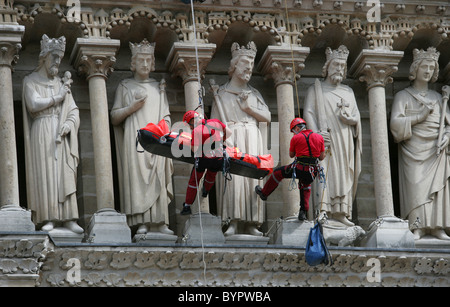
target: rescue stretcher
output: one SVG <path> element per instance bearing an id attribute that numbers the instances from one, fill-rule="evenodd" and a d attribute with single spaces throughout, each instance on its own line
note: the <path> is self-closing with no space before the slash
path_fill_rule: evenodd
<path id="1" fill-rule="evenodd" d="M 157 155 L 162 156 L 187 163 L 194 164 L 195 160 L 193 153 L 190 150 L 191 138 L 191 134 L 184 132 L 180 133 L 170 132 L 166 123 L 163 119 L 157 125 L 150 123 L 145 127 L 137 131 L 137 136 L 136 145 L 140 144 L 145 151 Z M 274 162 L 271 154 L 255 156 L 240 152 L 239 148 L 233 147 L 234 148 L 226 147 L 225 163 L 226 167 L 222 169 L 223 172 L 256 179 L 262 179 L 273 171 Z M 189 149 L 187 152 L 185 145 Z"/>

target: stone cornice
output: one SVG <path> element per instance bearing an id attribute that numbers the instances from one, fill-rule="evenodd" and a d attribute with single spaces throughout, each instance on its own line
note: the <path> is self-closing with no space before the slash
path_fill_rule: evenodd
<path id="1" fill-rule="evenodd" d="M 76 246 L 56 247 L 44 260 L 39 286 L 108 286 L 113 287 L 136 286 L 144 287 L 159 286 L 228 286 L 243 287 L 288 286 L 350 286 L 354 287 L 367 286 L 449 286 L 450 269 L 448 263 L 450 256 L 449 252 L 412 249 L 414 250 L 343 248 L 330 248 L 333 260 L 332 266 L 319 265 L 314 267 L 307 265 L 304 255 L 304 248 L 282 248 L 262 246 L 245 247 L 229 246 L 205 246 L 203 251 L 201 247 L 180 245 L 163 247 L 129 245 L 120 247 L 96 246 Z M 374 262 L 379 264 L 380 281 L 373 283 L 367 277 Z M 69 262 L 75 259 L 79 265 L 80 275 L 77 283 L 68 276 L 73 270 Z M 204 266 L 203 255 L 206 265 L 206 271 Z"/>
<path id="2" fill-rule="evenodd" d="M 322 1 L 314 0 L 292 0 L 285 2 L 281 0 L 276 1 L 272 0 L 207 0 L 202 3 L 194 3 L 195 8 L 207 11 L 216 10 L 235 10 L 238 5 L 239 9 L 260 12 L 272 12 L 275 10 L 283 11 L 286 4 L 291 13 L 305 13 L 321 11 L 329 13 L 333 13 L 337 11 L 343 13 L 355 13 L 366 14 L 371 7 L 367 6 L 367 1 L 363 0 Z M 424 2 L 415 0 L 399 2 L 395 0 L 380 0 L 383 15 L 384 14 L 413 15 L 422 14 L 440 16 L 449 14 L 450 4 L 446 1 L 428 1 Z M 175 9 L 181 11 L 189 11 L 191 5 L 181 4 L 179 0 L 167 1 L 157 1 L 139 0 L 135 1 L 111 0 L 102 0 L 93 2 L 86 0 L 80 0 L 82 6 L 103 7 L 111 7 L 125 8 L 138 5 L 147 6 L 158 9 Z M 65 5 L 68 1 L 62 0 L 57 1 L 51 0 L 43 0 L 38 2 L 44 5 L 48 3 L 57 3 L 61 6 Z M 27 5 L 32 7 L 36 2 L 32 0 L 15 1 L 15 4 Z"/>
<path id="3" fill-rule="evenodd" d="M 335 24 L 339 26 L 349 35 L 358 36 L 367 41 L 369 48 L 383 48 L 392 49 L 397 42 L 397 50 L 413 38 L 418 29 L 434 29 L 441 40 L 447 40 L 450 30 L 450 3 L 443 1 L 431 1 L 423 4 L 419 1 L 410 1 L 400 4 L 396 1 L 389 0 L 381 1 L 381 19 L 379 23 L 368 23 L 367 15 L 370 8 L 362 1 L 349 0 L 345 1 L 327 1 L 323 2 L 315 0 L 291 0 L 286 2 L 269 0 L 207 0 L 202 3 L 196 3 L 195 9 L 198 40 L 206 43 L 210 42 L 220 45 L 217 41 L 209 41 L 212 31 L 227 31 L 233 22 L 244 22 L 255 32 L 267 32 L 273 39 L 273 44 L 281 45 L 291 42 L 300 46 L 305 35 L 320 35 L 327 26 Z M 54 14 L 64 23 L 72 23 L 79 27 L 83 37 L 114 37 L 115 28 L 124 26 L 129 28 L 137 18 L 147 19 L 158 29 L 170 31 L 181 41 L 193 41 L 193 36 L 189 10 L 191 6 L 182 4 L 179 0 L 163 1 L 101 1 L 95 2 L 81 1 L 79 14 L 74 17 L 69 14 L 69 9 L 62 0 L 59 4 L 49 0 L 38 3 L 26 0 L 15 2 L 14 13 L 21 24 L 33 23 L 39 14 Z M 285 7 L 281 4 L 288 4 L 289 20 L 287 20 Z"/>

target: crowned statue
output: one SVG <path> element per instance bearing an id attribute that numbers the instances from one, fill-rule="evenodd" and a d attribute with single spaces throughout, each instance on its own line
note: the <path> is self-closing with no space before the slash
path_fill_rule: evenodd
<path id="1" fill-rule="evenodd" d="M 228 71 L 229 81 L 219 87 L 213 88 L 214 94 L 214 99 L 212 106 L 211 118 L 217 118 L 227 125 L 232 131 L 232 137 L 227 140 L 227 146 L 238 147 L 240 151 L 253 155 L 263 155 L 263 138 L 259 127 L 259 123 L 271 123 L 271 113 L 259 91 L 249 85 L 253 70 L 257 50 L 254 42 L 250 42 L 244 47 L 235 42 L 230 49 L 232 57 Z M 217 190 L 217 196 L 218 212 L 222 219 L 232 221 L 224 235 L 229 236 L 242 232 L 257 236 L 263 236 L 258 228 L 264 221 L 264 204 L 254 191 L 255 186 L 261 184 L 259 180 L 238 176 L 233 176 L 232 180 L 225 183 L 221 175 L 216 182 Z"/>
<path id="2" fill-rule="evenodd" d="M 349 51 L 344 45 L 335 50 L 326 48 L 326 61 L 322 73 L 324 80 L 316 79 L 315 84 L 308 89 L 304 107 L 304 118 L 309 129 L 321 134 L 324 138 L 327 154 L 325 159 L 321 162 L 326 178 L 325 189 L 318 180 L 314 181 L 311 200 L 315 211 L 326 211 L 329 218 L 340 226 L 355 226 L 350 220 L 352 216 L 352 208 L 355 198 L 358 181 L 361 170 L 362 140 L 361 122 L 360 115 L 353 90 L 349 87 L 342 84 L 347 74 L 347 62 Z"/>
<path id="3" fill-rule="evenodd" d="M 65 37 L 53 38 L 43 35 L 41 42 L 38 68 L 23 79 L 23 108 L 26 164 L 27 194 L 29 209 L 31 209 L 34 222 L 44 231 L 53 231 L 57 226 L 78 234 L 84 233 L 83 229 L 77 224 L 78 212 L 76 192 L 77 170 L 79 161 L 78 134 L 80 123 L 79 112 L 70 90 L 72 80 L 70 72 L 66 72 L 63 79 L 58 76 L 60 64 L 64 56 L 66 41 Z"/>
<path id="4" fill-rule="evenodd" d="M 118 174 L 120 191 L 120 199 L 121 211 L 126 214 L 129 226 L 136 229 L 136 234 L 144 235 L 148 232 L 155 232 L 173 235 L 173 231 L 168 228 L 169 221 L 168 206 L 173 198 L 172 177 L 173 169 L 172 160 L 164 157 L 152 154 L 146 151 L 140 153 L 136 149 L 136 132 L 150 123 L 157 123 L 164 119 L 170 128 L 171 123 L 169 107 L 165 90 L 165 80 L 159 82 L 150 77 L 150 73 L 155 70 L 154 43 L 150 43 L 145 39 L 139 43 L 130 43 L 131 55 L 131 67 L 134 77 L 121 81 L 116 91 L 114 103 L 111 113 L 111 119 L 114 129 L 116 144 Z"/>
<path id="5" fill-rule="evenodd" d="M 443 96 L 434 90 L 429 89 L 429 84 L 437 81 L 439 74 L 439 53 L 435 48 L 431 47 L 426 50 L 413 49 L 413 62 L 410 68 L 410 75 L 411 85 L 395 95 L 391 113 L 390 128 L 395 140 L 398 144 L 398 161 L 401 212 L 402 218 L 408 219 L 416 240 L 428 235 L 441 240 L 450 240 L 448 233 L 450 229 L 450 159 L 448 146 L 450 137 L 450 113 L 448 107 L 444 102 Z M 449 95 L 449 86 L 443 88 L 443 94 L 447 102 Z"/>

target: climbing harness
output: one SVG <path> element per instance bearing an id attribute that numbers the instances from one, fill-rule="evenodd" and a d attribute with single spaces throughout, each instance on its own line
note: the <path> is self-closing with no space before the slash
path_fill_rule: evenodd
<path id="1" fill-rule="evenodd" d="M 301 157 L 297 157 L 294 161 L 290 166 L 290 170 L 292 173 L 292 177 L 291 181 L 289 185 L 289 189 L 290 191 L 295 189 L 297 185 L 296 182 L 296 169 L 300 169 L 303 171 L 307 171 L 310 173 L 311 177 L 314 181 L 317 171 L 320 176 L 320 169 L 321 167 L 319 163 L 318 158 L 314 158 L 312 152 L 309 140 L 310 135 L 314 132 L 311 131 L 308 135 L 304 134 L 305 133 L 300 132 L 305 138 L 307 146 L 308 146 L 309 156 Z M 301 184 L 299 181 L 298 186 L 299 190 Z M 323 167 L 322 170 L 323 173 Z"/>

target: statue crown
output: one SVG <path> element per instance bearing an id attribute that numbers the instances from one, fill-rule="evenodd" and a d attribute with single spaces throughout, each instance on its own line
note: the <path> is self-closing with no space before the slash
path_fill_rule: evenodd
<path id="1" fill-rule="evenodd" d="M 329 46 L 326 50 L 326 56 L 327 62 L 336 59 L 342 59 L 346 61 L 349 55 L 349 51 L 346 46 L 342 45 L 337 49 L 336 50 L 332 50 Z"/>
<path id="2" fill-rule="evenodd" d="M 425 59 L 429 60 L 433 60 L 437 62 L 439 58 L 440 54 L 434 47 L 429 47 L 427 50 L 427 51 L 415 49 L 413 51 L 413 61 L 415 62 L 421 60 L 425 60 Z"/>
<path id="3" fill-rule="evenodd" d="M 245 55 L 251 57 L 255 57 L 257 52 L 256 44 L 252 41 L 251 41 L 245 46 L 241 46 L 236 42 L 233 43 L 231 48 L 232 58 L 236 58 L 234 57 Z"/>
<path id="4" fill-rule="evenodd" d="M 129 43 L 132 54 L 132 56 L 135 56 L 137 54 L 149 54 L 154 55 L 155 43 L 151 43 L 145 38 L 142 42 L 134 44 L 130 42 L 131 43 Z"/>
<path id="5" fill-rule="evenodd" d="M 41 57 L 46 55 L 50 52 L 56 50 L 60 51 L 65 52 L 66 40 L 67 39 L 63 36 L 57 39 L 55 38 L 50 38 L 45 34 L 44 34 L 41 40 L 41 50 L 40 55 Z"/>

